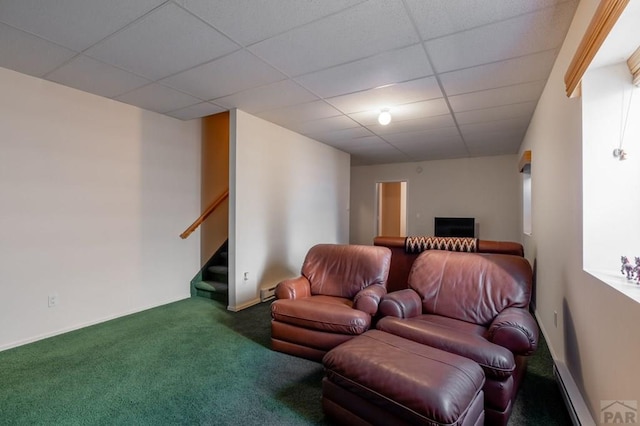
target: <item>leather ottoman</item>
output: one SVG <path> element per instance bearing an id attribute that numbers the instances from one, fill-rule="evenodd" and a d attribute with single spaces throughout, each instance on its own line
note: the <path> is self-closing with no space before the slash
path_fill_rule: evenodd
<path id="1" fill-rule="evenodd" d="M 325 376 L 322 383 L 322 409 L 328 417 L 342 424 L 355 425 L 482 425 L 484 421 L 484 401 L 482 388 L 486 379 L 481 367 L 469 359 L 377 330 L 370 330 L 334 348 L 324 356 Z"/>

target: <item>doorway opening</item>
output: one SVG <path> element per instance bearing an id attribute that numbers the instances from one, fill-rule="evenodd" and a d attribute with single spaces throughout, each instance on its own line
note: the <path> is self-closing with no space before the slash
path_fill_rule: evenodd
<path id="1" fill-rule="evenodd" d="M 406 236 L 406 230 L 407 226 L 406 221 L 406 207 L 407 181 L 397 181 L 393 182 L 380 182 L 376 183 L 377 203 L 376 235 L 383 236 Z"/>

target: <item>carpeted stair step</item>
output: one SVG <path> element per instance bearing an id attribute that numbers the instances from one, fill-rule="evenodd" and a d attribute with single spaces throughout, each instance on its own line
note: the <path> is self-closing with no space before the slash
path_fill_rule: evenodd
<path id="1" fill-rule="evenodd" d="M 206 274 L 203 275 L 203 281 L 214 281 L 220 283 L 228 283 L 228 266 L 224 265 L 214 265 L 208 267 Z"/>
<path id="2" fill-rule="evenodd" d="M 212 265 L 214 266 L 210 266 L 206 269 L 211 273 L 213 274 L 224 275 L 228 275 L 228 266 L 224 265 Z"/>
<path id="3" fill-rule="evenodd" d="M 194 284 L 196 289 L 214 293 L 222 293 L 226 294 L 228 290 L 228 284 L 214 281 L 201 281 Z"/>

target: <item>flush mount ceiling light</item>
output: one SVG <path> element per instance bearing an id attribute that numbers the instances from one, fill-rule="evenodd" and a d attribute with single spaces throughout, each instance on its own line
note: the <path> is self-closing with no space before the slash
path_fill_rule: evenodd
<path id="1" fill-rule="evenodd" d="M 378 122 L 382 125 L 384 126 L 388 125 L 391 121 L 391 115 L 389 110 L 387 109 L 383 109 L 380 113 L 378 117 Z"/>

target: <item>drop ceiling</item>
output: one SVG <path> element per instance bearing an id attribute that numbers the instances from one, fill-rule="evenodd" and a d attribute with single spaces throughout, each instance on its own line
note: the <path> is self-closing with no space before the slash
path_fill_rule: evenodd
<path id="1" fill-rule="evenodd" d="M 0 66 L 183 120 L 193 119 L 237 108 L 352 154 L 352 165 L 407 162 L 516 153 L 576 9 L 579 0 L 213 0 L 55 0 L 1 0 L 0 5 Z M 377 124 L 377 115 L 382 108 L 390 109 L 393 119 L 387 127 Z"/>

